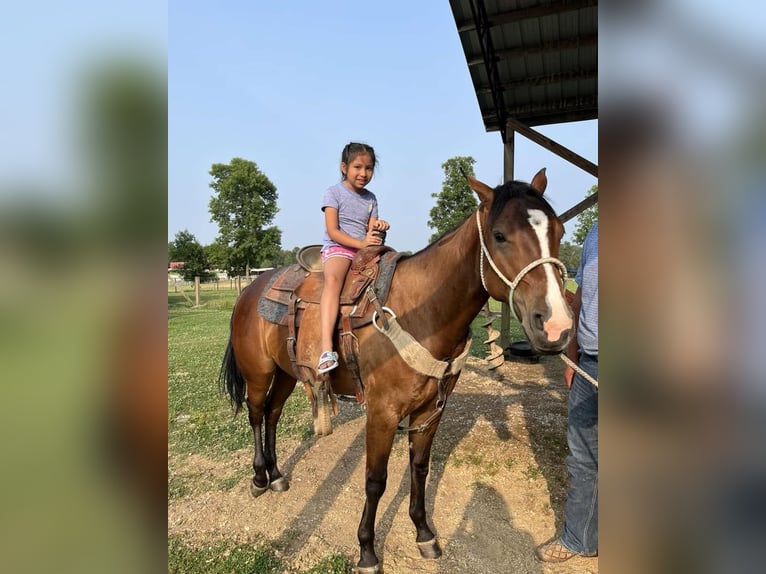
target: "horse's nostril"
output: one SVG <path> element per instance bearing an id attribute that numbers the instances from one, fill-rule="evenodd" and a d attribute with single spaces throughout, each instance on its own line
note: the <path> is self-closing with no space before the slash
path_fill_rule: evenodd
<path id="1" fill-rule="evenodd" d="M 544 317 L 542 313 L 535 313 L 533 317 L 533 323 L 534 327 L 540 330 L 543 330 L 544 326 Z"/>

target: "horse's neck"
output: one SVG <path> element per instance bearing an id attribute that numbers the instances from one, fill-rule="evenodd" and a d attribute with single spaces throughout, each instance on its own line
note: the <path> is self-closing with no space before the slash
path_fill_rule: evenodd
<path id="1" fill-rule="evenodd" d="M 419 320 L 441 329 L 452 327 L 464 331 L 486 302 L 488 296 L 482 285 L 478 270 L 480 249 L 477 229 L 474 218 L 470 217 L 459 228 L 433 245 L 400 263 L 402 275 L 407 277 L 406 282 L 412 292 L 406 296 L 412 307 L 408 312 Z"/>

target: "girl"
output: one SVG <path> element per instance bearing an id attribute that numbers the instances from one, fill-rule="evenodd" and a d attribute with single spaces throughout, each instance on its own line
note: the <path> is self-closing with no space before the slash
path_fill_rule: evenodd
<path id="1" fill-rule="evenodd" d="M 342 178 L 341 182 L 331 187 L 326 191 L 322 201 L 326 228 L 321 256 L 323 264 L 324 284 L 320 305 L 321 354 L 317 368 L 319 375 L 338 367 L 338 355 L 332 348 L 333 333 L 339 310 L 339 296 L 345 277 L 355 253 L 363 247 L 383 244 L 383 239 L 376 233 L 389 230 L 390 226 L 386 221 L 378 218 L 378 208 L 376 196 L 365 188 L 372 178 L 377 161 L 372 146 L 353 142 L 346 145 L 342 152 L 340 167 Z"/>

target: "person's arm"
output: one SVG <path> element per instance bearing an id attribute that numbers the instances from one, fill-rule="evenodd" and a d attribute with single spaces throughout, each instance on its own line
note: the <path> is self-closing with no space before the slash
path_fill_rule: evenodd
<path id="1" fill-rule="evenodd" d="M 579 346 L 577 338 L 577 331 L 580 312 L 582 304 L 582 295 L 580 287 L 578 286 L 570 306 L 573 314 L 572 335 L 566 351 L 567 357 L 574 363 L 579 365 Z M 574 369 L 567 364 L 564 373 L 564 377 L 568 388 L 571 388 L 574 375 Z"/>
<path id="2" fill-rule="evenodd" d="M 382 244 L 382 239 L 371 234 L 374 230 L 368 229 L 367 235 L 361 240 L 353 237 L 344 232 L 339 228 L 338 211 L 336 208 L 326 207 L 324 209 L 326 230 L 330 238 L 337 243 L 346 247 L 358 249 L 372 245 L 378 245 Z"/>

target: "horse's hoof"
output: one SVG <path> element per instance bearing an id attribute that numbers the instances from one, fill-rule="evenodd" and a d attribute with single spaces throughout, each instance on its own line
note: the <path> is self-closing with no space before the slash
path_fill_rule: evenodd
<path id="1" fill-rule="evenodd" d="M 258 486 L 251 480 L 250 485 L 250 490 L 251 494 L 254 498 L 258 497 L 268 490 L 270 485 L 268 484 L 262 487 Z"/>
<path id="2" fill-rule="evenodd" d="M 280 477 L 274 481 L 270 482 L 268 488 L 276 492 L 283 492 L 289 490 L 289 481 L 284 477 Z"/>
<path id="3" fill-rule="evenodd" d="M 358 565 L 356 570 L 357 574 L 382 574 L 383 571 L 380 563 L 375 564 L 377 565 L 364 567 Z"/>
<path id="4" fill-rule="evenodd" d="M 431 559 L 436 559 L 442 556 L 442 551 L 438 542 L 436 538 L 430 539 L 432 540 L 421 542 L 417 542 L 418 548 L 420 552 L 422 558 Z"/>

